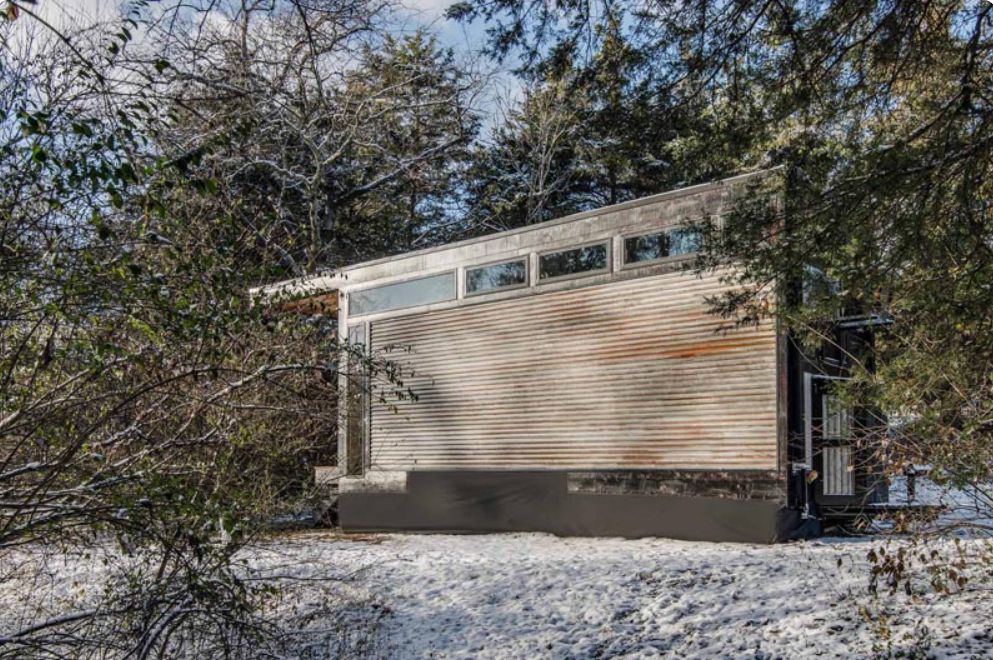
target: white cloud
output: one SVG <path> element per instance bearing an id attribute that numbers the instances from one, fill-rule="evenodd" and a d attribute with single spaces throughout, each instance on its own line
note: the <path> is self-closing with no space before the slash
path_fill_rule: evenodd
<path id="1" fill-rule="evenodd" d="M 423 21 L 429 22 L 442 17 L 449 6 L 453 4 L 455 0 L 405 0 L 404 6 Z"/>
<path id="2" fill-rule="evenodd" d="M 39 0 L 36 13 L 56 28 L 62 30 L 74 27 L 83 27 L 102 21 L 113 20 L 121 15 L 121 0 Z"/>

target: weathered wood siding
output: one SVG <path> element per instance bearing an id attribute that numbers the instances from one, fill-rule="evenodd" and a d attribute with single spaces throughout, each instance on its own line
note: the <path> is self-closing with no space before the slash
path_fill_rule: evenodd
<path id="1" fill-rule="evenodd" d="M 776 332 L 772 325 L 716 333 L 722 321 L 708 313 L 704 297 L 721 291 L 719 277 L 672 272 L 663 274 L 375 321 L 371 325 L 371 347 L 377 354 L 385 352 L 415 374 L 405 379 L 419 400 L 372 404 L 369 459 L 372 470 L 469 469 L 777 469 L 777 407 Z"/>

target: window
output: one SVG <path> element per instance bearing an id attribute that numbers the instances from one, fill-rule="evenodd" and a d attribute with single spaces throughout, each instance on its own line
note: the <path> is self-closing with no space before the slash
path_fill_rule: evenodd
<path id="1" fill-rule="evenodd" d="M 366 462 L 365 453 L 370 395 L 370 367 L 364 360 L 366 337 L 366 323 L 359 323 L 348 328 L 348 340 L 352 350 L 347 353 L 347 367 L 348 379 L 346 389 L 346 446 L 345 459 L 347 474 L 352 475 L 362 474 Z"/>
<path id="2" fill-rule="evenodd" d="M 364 352 L 365 340 L 365 323 L 358 323 L 360 324 L 350 326 L 348 330 L 348 344 L 357 351 Z"/>
<path id="3" fill-rule="evenodd" d="M 830 277 L 821 269 L 809 264 L 804 266 L 803 270 L 802 289 L 802 301 L 805 304 L 826 300 L 838 294 L 841 290 L 841 286 L 838 281 Z"/>
<path id="4" fill-rule="evenodd" d="M 699 251 L 702 244 L 702 236 L 699 229 L 691 227 L 680 227 L 668 231 L 667 234 L 669 250 L 668 251 L 668 256 L 679 256 L 691 254 Z"/>
<path id="5" fill-rule="evenodd" d="M 466 269 L 466 294 L 475 294 L 501 288 L 525 285 L 527 281 L 527 272 L 526 259 L 507 262 Z"/>
<path id="6" fill-rule="evenodd" d="M 576 274 L 606 270 L 608 266 L 608 250 L 606 242 L 594 245 L 571 249 L 540 255 L 539 260 L 539 279 L 542 280 Z"/>
<path id="7" fill-rule="evenodd" d="M 455 272 L 447 272 L 442 274 L 356 291 L 351 294 L 349 300 L 349 314 L 354 315 L 370 314 L 455 299 Z"/>
<path id="8" fill-rule="evenodd" d="M 678 227 L 668 230 L 624 239 L 624 264 L 631 264 L 656 261 L 668 257 L 674 257 L 688 255 L 699 251 L 702 243 L 702 237 L 699 229 L 691 227 Z"/>
<path id="9" fill-rule="evenodd" d="M 624 264 L 652 261 L 668 256 L 668 240 L 665 232 L 656 233 L 628 238 L 624 239 Z"/>
<path id="10" fill-rule="evenodd" d="M 851 435 L 851 413 L 838 396 L 827 394 L 822 396 L 822 405 L 824 421 L 823 426 L 823 434 L 824 438 L 841 439 L 848 439 Z"/>
<path id="11" fill-rule="evenodd" d="M 853 475 L 852 450 L 850 445 L 827 447 L 823 448 L 823 466 L 824 470 L 823 493 L 827 496 L 851 496 L 855 495 Z"/>

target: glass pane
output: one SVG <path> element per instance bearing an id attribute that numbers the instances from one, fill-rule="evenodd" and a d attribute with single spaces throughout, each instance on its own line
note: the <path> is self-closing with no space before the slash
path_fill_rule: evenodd
<path id="1" fill-rule="evenodd" d="M 625 239 L 625 263 L 633 263 L 656 260 L 668 256 L 668 240 L 666 234 L 660 233 L 644 235 Z"/>
<path id="2" fill-rule="evenodd" d="M 824 430 L 823 434 L 825 438 L 848 439 L 851 434 L 851 417 L 849 409 L 845 407 L 839 397 L 832 395 L 824 395 L 822 398 L 822 404 L 824 420 Z"/>
<path id="3" fill-rule="evenodd" d="M 526 266 L 525 261 L 521 260 L 469 269 L 466 272 L 466 293 L 473 293 L 480 292 L 509 286 L 526 284 Z"/>
<path id="4" fill-rule="evenodd" d="M 540 258 L 539 279 L 543 279 L 590 271 L 605 270 L 607 266 L 607 257 L 608 253 L 606 244 L 600 244 L 543 255 Z"/>
<path id="5" fill-rule="evenodd" d="M 691 254 L 699 251 L 702 243 L 702 239 L 701 232 L 695 228 L 686 227 L 674 229 L 668 232 L 668 251 L 670 256 L 675 256 Z"/>
<path id="6" fill-rule="evenodd" d="M 804 304 L 820 301 L 831 297 L 840 292 L 841 287 L 839 282 L 827 276 L 825 272 L 814 266 L 810 265 L 806 265 L 803 272 L 802 289 L 802 300 Z"/>
<path id="7" fill-rule="evenodd" d="M 368 289 L 352 293 L 349 302 L 349 314 L 358 315 L 392 310 L 455 299 L 455 275 L 453 271 L 442 274 Z"/>
<path id="8" fill-rule="evenodd" d="M 354 352 L 347 353 L 346 418 L 346 469 L 349 476 L 363 473 L 365 461 L 366 431 L 369 411 L 369 368 L 363 357 L 365 350 L 366 337 L 364 322 L 348 327 L 348 340 Z"/>
<path id="9" fill-rule="evenodd" d="M 365 338 L 365 324 L 357 324 L 349 327 L 348 334 L 348 343 L 357 350 L 364 350 Z"/>

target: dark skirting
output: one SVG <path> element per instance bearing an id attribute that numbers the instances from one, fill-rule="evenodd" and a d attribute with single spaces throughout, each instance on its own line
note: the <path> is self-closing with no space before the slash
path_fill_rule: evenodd
<path id="1" fill-rule="evenodd" d="M 345 492 L 340 495 L 339 512 L 344 531 L 403 531 L 471 533 L 526 531 L 547 532 L 564 536 L 647 537 L 655 536 L 698 541 L 719 541 L 770 543 L 790 538 L 796 523 L 795 516 L 776 501 L 646 495 L 569 493 L 567 472 L 497 472 L 434 471 L 408 473 L 406 493 Z"/>

